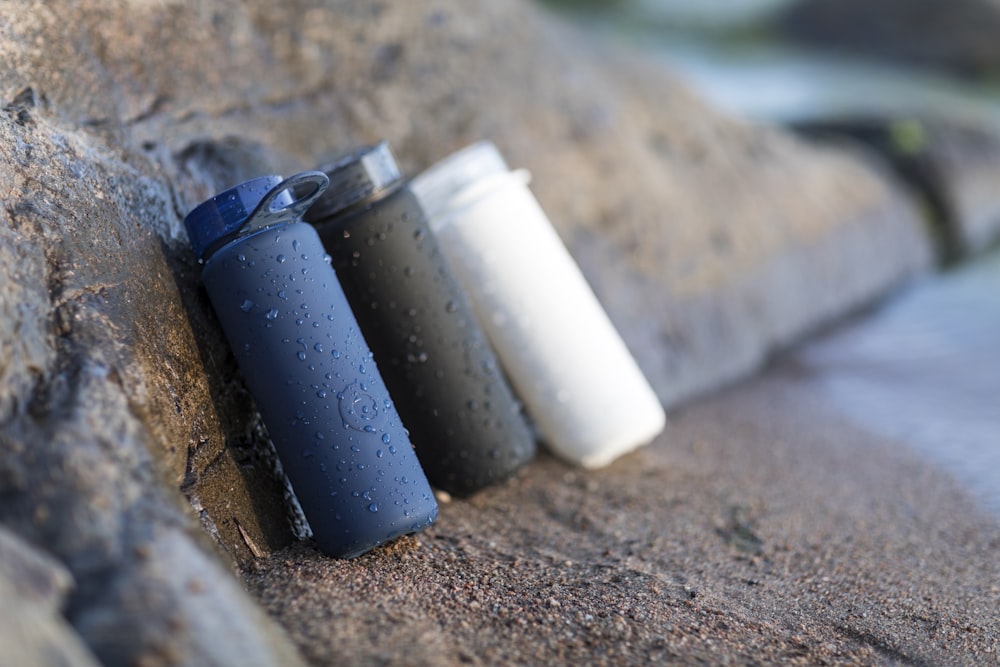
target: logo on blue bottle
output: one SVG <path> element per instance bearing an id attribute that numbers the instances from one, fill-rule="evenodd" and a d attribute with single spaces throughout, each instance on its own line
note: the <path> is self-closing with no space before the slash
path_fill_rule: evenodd
<path id="1" fill-rule="evenodd" d="M 337 396 L 339 403 L 339 410 L 344 423 L 348 427 L 360 431 L 373 433 L 383 426 L 386 420 L 387 412 L 386 408 L 367 392 L 365 386 L 356 381 L 346 386 Z"/>

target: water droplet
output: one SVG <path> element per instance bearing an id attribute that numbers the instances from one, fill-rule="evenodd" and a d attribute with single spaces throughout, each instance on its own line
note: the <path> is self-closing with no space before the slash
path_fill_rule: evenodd
<path id="1" fill-rule="evenodd" d="M 386 433 L 384 434 L 383 434 L 381 439 L 384 444 L 388 444 L 390 442 L 391 438 L 390 439 L 390 434 Z"/>
<path id="2" fill-rule="evenodd" d="M 318 440 L 323 440 L 325 437 L 323 433 L 318 431 L 315 434 L 315 438 Z"/>
<path id="3" fill-rule="evenodd" d="M 467 406 L 470 410 L 474 410 L 478 409 L 479 405 L 477 401 L 471 399 L 467 402 Z"/>
<path id="4" fill-rule="evenodd" d="M 246 261 L 246 257 L 245 254 L 240 253 L 238 256 L 238 260 L 241 262 L 245 262 Z"/>
<path id="5" fill-rule="evenodd" d="M 265 317 L 269 320 L 275 320 L 278 315 L 278 311 L 276 308 L 272 308 L 267 311 Z"/>
<path id="6" fill-rule="evenodd" d="M 426 235 L 425 229 L 418 229 L 413 233 L 413 238 L 418 241 L 423 240 Z"/>
<path id="7" fill-rule="evenodd" d="M 286 261 L 286 257 L 282 254 L 278 254 L 280 255 L 277 255 L 276 259 L 278 263 L 283 263 Z"/>
<path id="8" fill-rule="evenodd" d="M 396 449 L 395 446 L 390 445 L 388 449 L 391 454 L 395 454 L 396 453 Z"/>
<path id="9" fill-rule="evenodd" d="M 373 426 L 369 425 L 365 425 L 363 428 L 364 431 L 369 433 L 373 433 L 375 432 L 375 428 Z"/>
<path id="10" fill-rule="evenodd" d="M 244 312 L 249 312 L 252 308 L 254 304 L 250 299 L 247 299 L 241 304 L 240 309 Z"/>
<path id="11" fill-rule="evenodd" d="M 283 299 L 287 299 L 287 298 L 285 290 L 279 290 L 277 294 L 278 298 Z"/>
<path id="12" fill-rule="evenodd" d="M 298 250 L 300 244 L 298 240 L 293 240 L 292 242 L 292 246 L 293 250 Z"/>
<path id="13" fill-rule="evenodd" d="M 314 346 L 314 350 L 319 353 L 323 352 L 322 344 L 317 342 Z"/>
<path id="14" fill-rule="evenodd" d="M 412 276 L 414 273 L 414 269 L 410 266 L 406 266 L 403 271 L 404 275 L 408 277 Z"/>
<path id="15" fill-rule="evenodd" d="M 359 365 L 358 369 L 360 374 L 366 374 L 366 368 L 364 364 L 359 364 Z"/>
<path id="16" fill-rule="evenodd" d="M 358 470 L 363 470 L 366 468 L 365 464 L 363 464 L 360 463 L 356 465 Z"/>
<path id="17" fill-rule="evenodd" d="M 378 449 L 377 448 L 376 453 L 377 458 L 383 458 L 384 454 L 383 450 L 382 449 Z"/>
<path id="18" fill-rule="evenodd" d="M 316 395 L 320 398 L 323 399 L 327 397 L 328 393 L 326 390 L 319 390 Z"/>
<path id="19" fill-rule="evenodd" d="M 343 238 L 346 239 L 350 238 L 351 236 L 350 231 L 345 229 L 342 234 Z"/>
<path id="20" fill-rule="evenodd" d="M 368 510 L 373 513 L 377 512 L 378 510 L 378 505 L 376 502 L 372 502 L 368 507 Z"/>
<path id="21" fill-rule="evenodd" d="M 300 361 L 304 361 L 306 358 L 306 353 L 302 351 L 298 351 L 296 355 L 297 357 Z"/>
<path id="22" fill-rule="evenodd" d="M 333 358 L 338 360 L 341 356 L 341 354 L 339 350 L 334 349 L 331 353 Z"/>
<path id="23" fill-rule="evenodd" d="M 356 445 L 351 445 L 350 449 L 354 452 L 358 453 L 362 450 Z"/>
<path id="24" fill-rule="evenodd" d="M 446 312 L 452 313 L 458 311 L 458 305 L 454 300 L 448 301 L 445 307 Z"/>

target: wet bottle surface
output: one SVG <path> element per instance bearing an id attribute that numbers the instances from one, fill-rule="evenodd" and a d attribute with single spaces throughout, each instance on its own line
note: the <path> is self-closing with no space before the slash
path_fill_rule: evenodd
<path id="1" fill-rule="evenodd" d="M 507 477 L 535 455 L 535 443 L 491 348 L 431 234 L 420 205 L 404 183 L 385 143 L 356 151 L 324 170 L 331 178 L 331 188 L 305 215 L 317 228 L 391 392 L 431 483 L 452 493 L 466 495 Z"/>
<path id="2" fill-rule="evenodd" d="M 202 255 L 206 258 L 202 279 L 291 484 L 322 551 L 336 557 L 352 557 L 403 534 L 420 530 L 435 521 L 437 505 L 401 422 L 314 228 L 298 220 L 307 201 L 293 203 L 278 177 L 264 177 L 226 191 L 194 210 L 185 221 L 196 249 L 207 247 L 200 229 L 220 227 L 212 218 L 239 219 L 266 197 L 287 209 L 275 215 L 271 209 L 269 224 L 239 236 Z M 326 180 L 319 172 L 313 172 L 311 177 Z"/>

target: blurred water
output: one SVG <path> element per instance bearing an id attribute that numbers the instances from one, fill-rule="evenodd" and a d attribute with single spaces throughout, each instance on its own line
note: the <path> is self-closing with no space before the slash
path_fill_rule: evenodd
<path id="1" fill-rule="evenodd" d="M 830 54 L 783 42 L 768 22 L 774 13 L 798 0 L 718 0 L 712 3 L 695 0 L 625 0 L 596 8 L 588 3 L 548 0 L 573 21 L 598 34 L 642 49 L 668 65 L 714 106 L 751 119 L 779 123 L 798 123 L 830 120 L 913 117 L 946 118 L 956 123 L 1000 130 L 1000 94 L 994 89 L 923 71 L 839 54 Z"/>
<path id="2" fill-rule="evenodd" d="M 992 255 L 920 285 L 854 326 L 850 326 L 805 347 L 796 357 L 807 367 L 816 384 L 848 415 L 865 428 L 907 444 L 932 461 L 947 468 L 996 511 L 1000 513 L 1000 250 Z"/>
<path id="3" fill-rule="evenodd" d="M 798 0 L 626 0 L 617 4 L 615 11 L 646 23 L 650 22 L 687 28 L 720 29 L 743 25 L 757 21 L 778 10 L 793 4 Z"/>
<path id="4" fill-rule="evenodd" d="M 714 106 L 750 119 L 790 124 L 825 120 L 920 117 L 945 119 L 965 125 L 1000 131 L 1000 95 L 991 90 L 943 76 L 842 56 L 831 56 L 778 45 L 743 45 L 737 48 L 724 48 L 687 39 L 660 39 L 647 35 L 631 41 L 647 48 L 667 64 Z"/>

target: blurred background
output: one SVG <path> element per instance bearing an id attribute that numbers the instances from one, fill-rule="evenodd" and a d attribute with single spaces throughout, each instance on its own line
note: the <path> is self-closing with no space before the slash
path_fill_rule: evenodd
<path id="1" fill-rule="evenodd" d="M 545 6 L 598 32 L 642 47 L 668 63 L 716 105 L 752 118 L 796 124 L 882 114 L 933 113 L 996 125 L 1000 110 L 997 83 L 1000 72 L 1000 8 L 988 0 L 961 0 L 949 4 L 925 0 L 887 0 L 879 2 L 852 0 L 720 0 L 709 3 L 693 0 L 541 0 Z"/>
<path id="2" fill-rule="evenodd" d="M 939 243 L 940 260 L 945 264 L 996 243 L 995 232 L 989 231 L 999 214 L 992 191 L 981 193 L 972 183 L 995 173 L 997 139 L 1000 131 L 1000 4 L 991 0 L 961 0 L 945 3 L 928 0 L 731 0 L 540 0 L 544 6 L 601 36 L 639 48 L 665 63 L 715 107 L 755 122 L 779 124 L 816 140 L 854 141 L 882 156 L 921 201 Z M 967 172 L 958 180 L 955 171 Z"/>
<path id="3" fill-rule="evenodd" d="M 865 426 L 909 444 L 929 458 L 945 465 L 1000 511 L 1000 441 L 1000 377 L 995 344 L 1000 331 L 1000 233 L 1000 3 L 993 0 L 878 0 L 541 0 L 545 6 L 597 35 L 638 48 L 667 65 L 714 107 L 752 122 L 783 126 L 807 140 L 853 146 L 884 167 L 915 198 L 935 242 L 942 273 L 924 285 L 895 296 L 856 326 L 847 326 L 807 347 L 798 360 L 815 373 L 826 395 Z"/>

